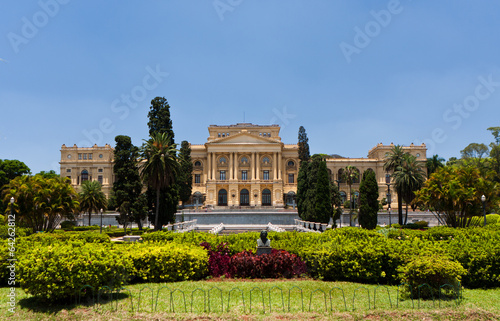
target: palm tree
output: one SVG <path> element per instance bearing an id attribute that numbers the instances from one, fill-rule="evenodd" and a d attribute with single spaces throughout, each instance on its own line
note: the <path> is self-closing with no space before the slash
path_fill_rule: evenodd
<path id="1" fill-rule="evenodd" d="M 178 169 L 176 144 L 171 144 L 171 137 L 166 133 L 155 133 L 147 140 L 142 148 L 143 160 L 140 165 L 140 172 L 143 180 L 149 184 L 152 188 L 156 189 L 156 197 L 155 230 L 160 230 L 158 222 L 160 202 L 160 192 L 174 182 Z"/>
<path id="2" fill-rule="evenodd" d="M 427 158 L 426 164 L 427 170 L 427 177 L 428 177 L 438 169 L 444 166 L 445 159 L 440 157 L 437 155 L 433 155 L 432 158 Z"/>
<path id="3" fill-rule="evenodd" d="M 100 209 L 107 206 L 107 200 L 105 195 L 101 189 L 101 184 L 97 181 L 84 181 L 82 185 L 82 190 L 80 193 L 80 207 L 83 212 L 88 212 L 89 216 L 89 227 L 91 224 L 91 213 L 94 212 L 98 213 Z"/>
<path id="4" fill-rule="evenodd" d="M 347 165 L 342 174 L 343 178 L 342 176 L 343 181 L 347 183 L 349 187 L 349 199 L 352 205 L 351 185 L 354 183 L 358 180 L 359 176 L 359 171 L 355 166 Z M 351 207 L 350 214 L 350 224 L 351 226 L 352 218 L 352 213 L 353 209 Z"/>
<path id="5" fill-rule="evenodd" d="M 385 157 L 384 170 L 389 171 L 396 171 L 398 167 L 402 165 L 406 153 L 401 145 L 395 145 L 391 150 Z M 402 196 L 401 189 L 400 191 L 396 185 L 397 200 L 398 202 L 398 222 L 401 226 L 403 224 L 402 201 Z"/>
<path id="6" fill-rule="evenodd" d="M 405 224 L 407 223 L 408 209 L 408 204 L 412 202 L 415 197 L 415 192 L 420 190 L 425 180 L 425 173 L 423 169 L 423 163 L 418 161 L 416 157 L 406 153 L 403 157 L 403 161 L 401 165 L 397 167 L 393 175 L 395 183 L 396 189 L 399 190 L 398 197 L 400 193 L 406 204 Z"/>

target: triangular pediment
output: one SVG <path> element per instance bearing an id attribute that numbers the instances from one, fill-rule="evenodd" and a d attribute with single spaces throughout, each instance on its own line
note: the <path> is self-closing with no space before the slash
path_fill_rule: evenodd
<path id="1" fill-rule="evenodd" d="M 271 138 L 258 136 L 247 133 L 240 133 L 227 137 L 219 138 L 206 143 L 210 144 L 280 144 L 281 142 Z"/>

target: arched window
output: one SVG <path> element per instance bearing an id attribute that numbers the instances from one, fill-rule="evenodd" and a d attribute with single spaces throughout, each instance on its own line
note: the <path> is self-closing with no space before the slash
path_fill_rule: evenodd
<path id="1" fill-rule="evenodd" d="M 269 156 L 268 158 L 267 156 L 263 158 L 262 161 L 264 163 L 270 163 L 270 161 Z"/>
<path id="2" fill-rule="evenodd" d="M 248 163 L 248 158 L 246 157 L 242 157 L 241 159 L 241 163 L 245 164 Z"/>
<path id="3" fill-rule="evenodd" d="M 290 160 L 289 162 L 288 160 L 288 166 L 291 167 L 295 166 L 295 165 L 294 161 Z"/>
<path id="4" fill-rule="evenodd" d="M 201 167 L 201 162 L 200 161 L 196 161 L 194 165 L 200 167 Z"/>
<path id="5" fill-rule="evenodd" d="M 219 162 L 220 164 L 224 164 L 228 162 L 227 161 L 225 157 L 220 157 Z"/>
<path id="6" fill-rule="evenodd" d="M 220 189 L 218 195 L 218 205 L 221 206 L 227 206 L 227 191 L 224 189 Z"/>
<path id="7" fill-rule="evenodd" d="M 341 191 L 340 194 L 342 201 L 342 203 L 345 203 L 346 199 L 347 201 L 346 193 L 343 191 Z"/>
<path id="8" fill-rule="evenodd" d="M 286 205 L 291 206 L 295 206 L 296 204 L 296 194 L 292 191 L 291 191 L 286 194 Z"/>
<path id="9" fill-rule="evenodd" d="M 357 172 L 357 176 L 353 181 L 354 185 L 355 184 L 361 183 L 360 182 L 361 177 L 359 169 L 355 168 L 355 169 Z"/>
<path id="10" fill-rule="evenodd" d="M 240 206 L 248 206 L 249 204 L 249 191 L 246 189 L 242 189 L 240 192 Z"/>
<path id="11" fill-rule="evenodd" d="M 268 189 L 264 189 L 262 193 L 262 205 L 265 206 L 271 206 L 271 191 Z"/>
<path id="12" fill-rule="evenodd" d="M 85 181 L 89 180 L 89 175 L 87 170 L 82 170 L 81 175 L 81 182 L 83 183 Z"/>
<path id="13" fill-rule="evenodd" d="M 345 181 L 343 175 L 344 177 L 344 169 L 339 169 L 338 172 L 338 179 L 339 183 L 344 183 Z"/>

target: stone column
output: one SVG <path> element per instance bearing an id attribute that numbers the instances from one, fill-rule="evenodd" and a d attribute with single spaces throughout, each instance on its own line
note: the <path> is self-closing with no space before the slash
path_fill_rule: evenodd
<path id="1" fill-rule="evenodd" d="M 211 153 L 212 159 L 212 179 L 214 180 L 216 179 L 215 174 L 215 169 L 216 165 L 215 160 L 215 153 Z"/>
<path id="2" fill-rule="evenodd" d="M 260 153 L 256 152 L 256 180 L 260 180 L 260 159 L 259 154 Z"/>
<path id="3" fill-rule="evenodd" d="M 233 180 L 233 172 L 234 156 L 232 151 L 229 156 L 229 180 Z"/>
<path id="4" fill-rule="evenodd" d="M 273 152 L 273 162 L 272 166 L 273 176 L 273 180 L 277 180 L 277 165 L 276 167 L 277 159 L 276 152 Z"/>
<path id="5" fill-rule="evenodd" d="M 280 152 L 278 152 L 278 180 L 283 178 L 281 173 L 282 169 L 282 164 L 283 160 L 282 157 L 282 153 Z"/>
<path id="6" fill-rule="evenodd" d="M 207 168 L 206 172 L 207 170 L 207 180 L 211 180 L 212 179 L 211 172 L 212 174 L 211 170 L 212 166 L 211 161 L 211 154 L 209 151 L 207 154 L 207 160 L 208 164 Z"/>
<path id="7" fill-rule="evenodd" d="M 256 165 L 255 161 L 256 157 L 255 156 L 255 152 L 252 152 L 251 164 L 250 168 L 251 166 L 251 180 L 254 181 L 255 179 L 255 171 Z"/>

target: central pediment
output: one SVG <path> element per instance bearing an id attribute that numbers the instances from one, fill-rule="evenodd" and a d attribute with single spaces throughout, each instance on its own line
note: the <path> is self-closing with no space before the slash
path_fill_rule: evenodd
<path id="1" fill-rule="evenodd" d="M 238 133 L 238 134 L 231 136 L 217 139 L 207 142 L 207 144 L 263 144 L 280 144 L 281 142 L 271 138 L 258 136 L 247 133 Z"/>

